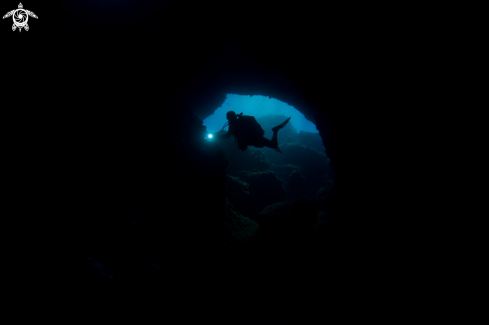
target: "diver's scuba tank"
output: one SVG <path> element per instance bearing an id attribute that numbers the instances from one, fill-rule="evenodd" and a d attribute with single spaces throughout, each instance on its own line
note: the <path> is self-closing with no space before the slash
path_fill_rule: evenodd
<path id="1" fill-rule="evenodd" d="M 229 121 L 227 121 L 224 125 L 221 130 L 225 130 L 223 129 L 229 125 Z M 242 117 L 243 115 L 242 111 L 241 113 L 236 115 L 238 117 Z"/>
<path id="2" fill-rule="evenodd" d="M 227 127 L 229 125 L 229 121 L 227 121 L 224 125 L 221 130 L 224 130 L 226 126 Z M 236 117 L 241 117 L 243 116 L 243 112 L 240 112 L 242 113 L 236 115 Z M 235 136 L 235 143 L 237 147 L 239 147 L 237 142 L 237 138 Z"/>

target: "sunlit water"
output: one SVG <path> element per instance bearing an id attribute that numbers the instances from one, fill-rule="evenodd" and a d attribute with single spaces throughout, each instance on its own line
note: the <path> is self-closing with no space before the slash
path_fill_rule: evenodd
<path id="1" fill-rule="evenodd" d="M 298 132 L 302 130 L 309 132 L 318 133 L 315 125 L 304 117 L 304 115 L 293 107 L 276 99 L 263 96 L 248 96 L 228 94 L 226 99 L 222 106 L 216 109 L 213 115 L 209 116 L 203 121 L 208 131 L 213 133 L 219 131 L 227 121 L 226 118 L 226 113 L 231 110 L 238 114 L 242 112 L 245 115 L 250 115 L 256 117 L 269 114 L 291 116 L 291 122 Z"/>

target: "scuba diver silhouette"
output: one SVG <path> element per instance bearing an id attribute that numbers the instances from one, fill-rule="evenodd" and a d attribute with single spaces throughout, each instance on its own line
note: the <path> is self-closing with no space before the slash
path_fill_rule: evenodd
<path id="1" fill-rule="evenodd" d="M 290 117 L 279 125 L 272 128 L 273 134 L 271 141 L 263 136 L 265 132 L 253 116 L 243 116 L 243 112 L 237 115 L 234 111 L 227 111 L 226 117 L 228 121 L 223 127 L 220 132 L 229 124 L 229 128 L 227 133 L 214 135 L 218 139 L 226 139 L 233 135 L 238 146 L 242 151 L 246 150 L 248 145 L 260 148 L 265 147 L 271 148 L 280 153 L 282 153 L 278 146 L 277 137 L 277 132 L 289 122 Z"/>

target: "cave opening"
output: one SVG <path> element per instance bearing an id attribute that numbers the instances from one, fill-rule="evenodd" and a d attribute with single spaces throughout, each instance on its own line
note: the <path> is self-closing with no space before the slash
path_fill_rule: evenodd
<path id="1" fill-rule="evenodd" d="M 264 209 L 277 203 L 304 200 L 316 206 L 320 217 L 328 213 L 329 197 L 336 174 L 327 155 L 322 139 L 314 123 L 310 121 L 296 108 L 274 98 L 259 95 L 247 96 L 228 93 L 222 105 L 203 121 L 208 133 L 208 141 L 217 142 L 223 148 L 228 164 L 226 172 L 227 176 L 226 189 L 228 199 L 236 212 L 255 221 Z M 272 128 L 290 117 L 290 121 L 277 133 L 277 138 L 282 154 L 268 147 L 259 148 L 250 146 L 244 151 L 238 148 L 233 137 L 229 139 L 220 139 L 212 138 L 212 134 L 219 132 L 227 121 L 225 116 L 228 111 L 253 116 L 265 132 L 264 138 L 271 139 L 273 135 Z"/>
<path id="2" fill-rule="evenodd" d="M 204 124 L 208 129 L 209 132 L 216 132 L 220 130 L 222 126 L 226 121 L 226 111 L 233 110 L 238 114 L 242 112 L 245 115 L 250 115 L 258 118 L 265 115 L 283 115 L 288 117 L 290 116 L 294 126 L 298 132 L 303 131 L 305 132 L 318 133 L 317 129 L 313 122 L 309 121 L 303 114 L 292 106 L 274 98 L 259 95 L 251 96 L 232 94 L 227 94 L 226 99 L 222 105 L 214 111 L 214 114 L 210 115 L 204 120 Z"/>

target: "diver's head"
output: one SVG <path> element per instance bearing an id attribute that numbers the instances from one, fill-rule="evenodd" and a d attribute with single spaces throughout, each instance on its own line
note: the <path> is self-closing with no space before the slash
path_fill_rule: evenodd
<path id="1" fill-rule="evenodd" d="M 234 111 L 228 111 L 226 115 L 227 120 L 230 122 L 235 121 L 237 119 L 236 114 Z"/>

